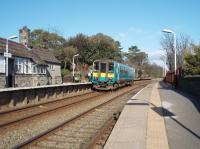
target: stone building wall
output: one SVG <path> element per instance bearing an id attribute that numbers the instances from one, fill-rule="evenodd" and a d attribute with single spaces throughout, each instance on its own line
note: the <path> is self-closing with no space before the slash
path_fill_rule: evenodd
<path id="1" fill-rule="evenodd" d="M 0 74 L 0 88 L 5 88 L 5 82 L 6 84 L 5 80 L 6 82 L 5 78 L 5 75 L 4 74 Z"/>
<path id="2" fill-rule="evenodd" d="M 60 76 L 56 76 L 55 79 L 55 84 L 62 84 L 62 77 Z"/>
<path id="3" fill-rule="evenodd" d="M 50 78 L 45 75 L 15 75 L 15 87 L 25 87 L 36 86 L 49 85 L 50 83 Z"/>
<path id="4" fill-rule="evenodd" d="M 48 68 L 47 71 L 48 71 L 50 76 L 51 76 L 52 80 L 51 79 L 51 84 L 62 84 L 61 70 L 61 66 L 56 64 L 51 64 L 53 65 L 53 69 Z"/>

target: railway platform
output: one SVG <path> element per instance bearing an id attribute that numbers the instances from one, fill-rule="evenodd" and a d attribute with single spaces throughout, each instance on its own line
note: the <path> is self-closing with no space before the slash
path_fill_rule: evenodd
<path id="1" fill-rule="evenodd" d="M 176 149 L 180 148 L 184 149 L 188 148 L 199 149 L 200 147 L 200 126 L 199 128 L 200 120 L 199 110 L 200 108 L 200 100 L 179 91 L 175 90 L 170 86 L 161 81 L 162 82 L 157 81 L 151 84 L 150 84 L 144 88 L 140 91 L 128 101 L 123 110 L 113 130 L 104 147 L 104 149 L 120 149 L 124 148 L 129 149 Z"/>

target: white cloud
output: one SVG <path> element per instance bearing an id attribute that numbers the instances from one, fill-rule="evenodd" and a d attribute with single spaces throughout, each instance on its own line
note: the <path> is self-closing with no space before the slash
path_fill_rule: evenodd
<path id="1" fill-rule="evenodd" d="M 125 33 L 121 32 L 119 34 L 118 32 L 118 36 L 121 38 L 123 38 L 127 35 Z"/>
<path id="2" fill-rule="evenodd" d="M 142 29 L 134 27 L 132 27 L 128 28 L 129 33 L 130 32 L 139 33 L 143 33 L 144 31 Z"/>
<path id="3" fill-rule="evenodd" d="M 147 51 L 148 55 L 150 60 L 160 60 L 162 56 L 163 54 L 164 56 L 164 51 L 162 50 L 156 50 L 152 51 Z"/>

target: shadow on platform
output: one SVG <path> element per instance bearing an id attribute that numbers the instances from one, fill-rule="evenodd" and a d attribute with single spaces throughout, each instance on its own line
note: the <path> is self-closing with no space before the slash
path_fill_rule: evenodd
<path id="1" fill-rule="evenodd" d="M 176 93 L 181 94 L 179 95 L 183 96 L 193 104 L 200 114 L 200 99 L 187 93 L 186 93 L 174 88 L 172 85 L 167 84 L 162 81 L 159 83 L 161 87 L 157 89 L 162 90 L 171 90 Z"/>
<path id="2" fill-rule="evenodd" d="M 150 108 L 153 110 L 161 116 L 163 117 L 167 117 L 174 121 L 175 122 L 190 133 L 197 138 L 200 139 L 200 136 L 196 133 L 187 127 L 175 118 L 172 116 L 175 116 L 175 114 L 166 109 L 162 107 L 157 107 L 153 104 L 152 103 L 150 104 L 154 106 Z"/>

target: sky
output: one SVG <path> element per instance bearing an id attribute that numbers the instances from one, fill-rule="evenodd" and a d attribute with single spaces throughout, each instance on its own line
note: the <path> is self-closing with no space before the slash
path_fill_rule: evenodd
<path id="1" fill-rule="evenodd" d="M 162 62 L 159 55 L 163 53 L 160 43 L 160 39 L 163 35 L 162 30 L 166 28 L 173 30 L 177 35 L 184 34 L 189 36 L 194 43 L 200 43 L 200 0 L 1 0 L 0 7 L 0 37 L 6 38 L 14 34 L 18 36 L 18 30 L 24 26 L 26 26 L 32 30 L 40 28 L 51 32 L 55 31 L 66 38 L 73 36 L 79 33 L 82 33 L 89 36 L 98 33 L 102 33 L 110 36 L 116 40 L 120 41 L 123 51 L 127 51 L 129 47 L 135 45 L 137 46 L 149 55 L 150 62 L 154 62 L 162 66 Z"/>

